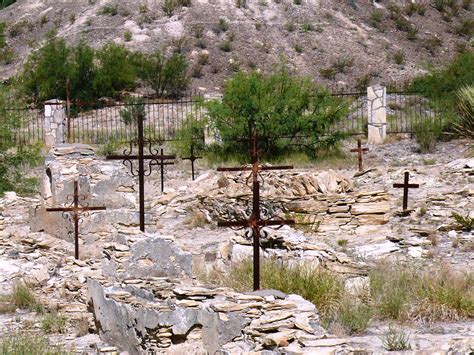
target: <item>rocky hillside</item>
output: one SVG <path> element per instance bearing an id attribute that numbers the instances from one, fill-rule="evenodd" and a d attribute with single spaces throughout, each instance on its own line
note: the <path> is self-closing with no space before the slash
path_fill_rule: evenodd
<path id="1" fill-rule="evenodd" d="M 369 81 L 405 80 L 423 71 L 427 62 L 441 63 L 453 57 L 456 52 L 472 45 L 474 3 L 469 0 L 440 1 L 334 0 L 164 0 L 157 1 L 75 0 L 53 1 L 49 0 L 20 0 L 0 11 L 0 22 L 6 22 L 6 39 L 14 54 L 0 66 L 0 78 L 8 78 L 19 70 L 30 52 L 41 45 L 48 31 L 53 29 L 70 44 L 77 43 L 82 37 L 88 43 L 97 47 L 109 41 L 123 43 L 131 49 L 143 51 L 161 50 L 169 52 L 178 47 L 185 52 L 191 62 L 190 73 L 193 77 L 193 86 L 213 91 L 219 88 L 225 78 L 240 69 L 258 68 L 268 70 L 285 58 L 289 66 L 294 72 L 311 76 L 327 83 L 344 82 L 365 84 Z"/>

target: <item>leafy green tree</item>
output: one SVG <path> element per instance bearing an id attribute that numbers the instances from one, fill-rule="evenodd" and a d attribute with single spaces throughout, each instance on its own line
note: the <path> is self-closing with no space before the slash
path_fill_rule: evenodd
<path id="1" fill-rule="evenodd" d="M 71 89 L 71 93 L 72 97 L 83 101 L 90 101 L 94 99 L 94 94 L 91 88 L 91 83 L 93 83 L 97 75 L 97 67 L 94 60 L 95 58 L 95 51 L 82 40 L 77 46 L 72 49 L 72 66 L 70 75 Z"/>
<path id="2" fill-rule="evenodd" d="M 141 68 L 140 75 L 144 82 L 152 88 L 158 96 L 179 97 L 188 88 L 189 80 L 186 73 L 187 69 L 187 62 L 183 54 L 175 53 L 168 59 L 163 56 L 160 51 L 157 51 L 151 55 L 141 58 Z"/>
<path id="3" fill-rule="evenodd" d="M 329 128 L 348 114 L 349 110 L 348 103 L 332 96 L 327 90 L 314 84 L 307 78 L 292 76 L 284 70 L 280 70 L 270 75 L 265 75 L 257 72 L 247 73 L 239 73 L 227 82 L 223 92 L 223 100 L 214 100 L 205 104 L 208 111 L 210 128 L 217 133 L 220 148 L 225 155 L 239 154 L 243 155 L 248 153 L 248 144 L 241 144 L 248 141 L 249 127 L 250 120 L 254 123 L 259 136 L 259 149 L 264 152 L 266 158 L 275 158 L 289 153 L 296 150 L 303 150 L 312 158 L 319 152 L 333 149 L 343 136 L 339 133 L 329 133 Z"/>
<path id="4" fill-rule="evenodd" d="M 97 51 L 97 58 L 99 62 L 99 66 L 92 86 L 94 90 L 96 97 L 106 96 L 115 97 L 121 90 L 128 89 L 133 89 L 136 85 L 137 71 L 134 60 L 133 54 L 122 45 L 112 43 L 108 43 L 101 49 Z"/>
<path id="5" fill-rule="evenodd" d="M 60 98 L 64 99 L 66 95 L 66 80 L 69 78 L 72 71 L 72 65 L 69 57 L 71 52 L 63 39 L 50 36 L 46 44 L 36 52 L 33 52 L 29 57 L 25 65 L 22 73 L 20 79 L 24 93 L 35 101 L 43 101 L 54 98 Z"/>

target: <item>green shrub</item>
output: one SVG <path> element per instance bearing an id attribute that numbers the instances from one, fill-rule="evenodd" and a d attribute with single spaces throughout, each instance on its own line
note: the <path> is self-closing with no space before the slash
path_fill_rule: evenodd
<path id="1" fill-rule="evenodd" d="M 294 46 L 295 51 L 298 53 L 302 53 L 304 52 L 304 48 L 301 44 L 297 43 Z"/>
<path id="2" fill-rule="evenodd" d="M 458 104 L 458 91 L 463 87 L 470 85 L 474 82 L 474 52 L 469 51 L 457 55 L 452 62 L 445 66 L 433 69 L 428 74 L 415 78 L 409 88 L 410 90 L 421 93 L 425 97 L 432 99 L 432 102 L 438 106 L 443 111 L 455 111 Z"/>
<path id="3" fill-rule="evenodd" d="M 412 127 L 413 133 L 420 147 L 420 151 L 424 153 L 433 151 L 436 144 L 440 139 L 443 132 L 443 128 L 441 122 L 438 120 L 433 120 L 430 118 L 424 118 L 422 119 L 418 117 Z"/>
<path id="4" fill-rule="evenodd" d="M 99 15 L 101 15 L 116 16 L 118 13 L 118 5 L 114 4 L 107 4 L 109 5 L 104 5 L 99 11 Z"/>
<path id="5" fill-rule="evenodd" d="M 129 42 L 131 41 L 133 36 L 132 35 L 131 31 L 128 31 L 128 30 L 124 32 L 124 40 L 125 42 Z"/>
<path id="6" fill-rule="evenodd" d="M 25 332 L 17 332 L 13 333 L 3 334 L 0 343 L 0 353 L 6 355 L 24 355 L 31 354 L 54 355 L 66 355 L 68 353 L 59 348 L 51 346 L 47 337 Z"/>
<path id="7" fill-rule="evenodd" d="M 0 4 L 0 9 L 3 9 L 7 7 L 16 2 L 16 0 L 2 0 L 2 2 Z"/>
<path id="8" fill-rule="evenodd" d="M 327 79 L 334 79 L 337 73 L 337 70 L 332 67 L 327 67 L 329 68 L 323 68 L 319 70 L 320 75 L 324 78 Z"/>
<path id="9" fill-rule="evenodd" d="M 206 148 L 204 142 L 205 128 L 207 124 L 207 120 L 203 119 L 197 120 L 198 119 L 190 114 L 183 123 L 181 127 L 176 134 L 176 139 L 172 141 L 173 147 L 177 154 L 182 157 L 186 157 L 190 156 L 191 152 L 191 146 L 193 146 L 195 156 L 201 154 L 199 153 L 204 153 Z"/>
<path id="10" fill-rule="evenodd" d="M 463 19 L 458 25 L 455 29 L 455 33 L 459 35 L 464 35 L 468 37 L 470 37 L 474 35 L 474 19 L 469 18 L 467 19 Z"/>
<path id="11" fill-rule="evenodd" d="M 382 21 L 384 17 L 384 12 L 381 10 L 375 10 L 370 13 L 369 22 L 371 26 L 375 28 L 379 28 Z"/>
<path id="12" fill-rule="evenodd" d="M 119 111 L 119 114 L 122 121 L 127 125 L 131 124 L 133 122 L 137 122 L 138 115 L 142 115 L 145 119 L 145 107 L 143 98 L 139 97 L 132 97 L 126 99 L 124 108 Z"/>
<path id="13" fill-rule="evenodd" d="M 228 31 L 229 27 L 229 25 L 226 19 L 224 18 L 220 18 L 217 26 L 218 32 L 224 32 Z"/>
<path id="14" fill-rule="evenodd" d="M 224 52 L 231 52 L 232 50 L 232 45 L 230 41 L 226 40 L 226 41 L 221 42 L 219 46 L 219 49 Z"/>
<path id="15" fill-rule="evenodd" d="M 167 59 L 158 50 L 154 53 L 146 56 L 141 59 L 141 62 L 139 74 L 142 80 L 152 88 L 158 96 L 179 97 L 186 91 L 189 84 L 189 79 L 186 73 L 188 66 L 184 55 L 179 53 L 175 53 Z"/>
<path id="16" fill-rule="evenodd" d="M 453 211 L 452 216 L 452 217 L 460 227 L 461 229 L 469 232 L 470 231 L 474 228 L 474 218 L 471 218 L 469 215 L 463 216 Z"/>
<path id="17" fill-rule="evenodd" d="M 382 342 L 383 347 L 388 351 L 402 351 L 411 349 L 409 342 L 410 335 L 404 331 L 392 325 L 390 325 L 388 329 L 380 338 Z"/>
<path id="18" fill-rule="evenodd" d="M 162 10 L 167 16 L 171 17 L 178 6 L 178 2 L 175 0 L 164 0 L 162 6 L 161 5 Z"/>
<path id="19" fill-rule="evenodd" d="M 351 68 L 354 64 L 354 58 L 346 55 L 342 56 L 340 56 L 334 59 L 332 63 L 332 67 L 339 73 L 346 73 L 350 67 Z"/>
<path id="20" fill-rule="evenodd" d="M 96 57 L 99 63 L 92 86 L 94 92 L 96 97 L 101 97 L 105 96 L 112 97 L 116 97 L 121 90 L 131 90 L 136 86 L 137 72 L 137 68 L 134 55 L 122 45 L 111 43 L 109 43 L 96 52 Z"/>
<path id="21" fill-rule="evenodd" d="M 198 63 L 201 65 L 205 65 L 209 64 L 209 55 L 206 53 L 200 53 L 198 56 Z"/>
<path id="22" fill-rule="evenodd" d="M 67 318 L 63 315 L 58 313 L 52 312 L 54 313 L 49 313 L 43 316 L 41 320 L 41 330 L 48 334 L 55 333 L 64 334 L 66 330 Z"/>
<path id="23" fill-rule="evenodd" d="M 460 115 L 460 120 L 456 124 L 456 130 L 458 134 L 473 138 L 474 136 L 474 85 L 470 85 L 472 86 L 467 86 L 460 89 L 457 94 L 458 98 L 458 111 Z"/>
<path id="24" fill-rule="evenodd" d="M 248 127 L 250 119 L 254 122 L 259 133 L 261 147 L 266 153 L 268 158 L 275 157 L 288 153 L 297 143 L 298 148 L 314 157 L 317 152 L 334 149 L 342 138 L 341 134 L 337 133 L 325 135 L 327 128 L 339 121 L 349 112 L 348 103 L 335 98 L 326 90 L 313 84 L 308 78 L 294 77 L 282 69 L 269 75 L 265 75 L 256 72 L 246 73 L 238 73 L 228 80 L 224 88 L 222 101 L 213 100 L 205 104 L 209 118 L 209 123 L 216 131 L 222 144 L 218 145 L 225 155 L 229 153 L 238 153 L 246 155 L 248 146 L 240 143 L 248 138 Z M 308 137 L 303 140 L 301 136 Z"/>
<path id="25" fill-rule="evenodd" d="M 394 62 L 399 65 L 404 64 L 405 62 L 405 53 L 401 50 L 397 50 L 393 55 Z"/>

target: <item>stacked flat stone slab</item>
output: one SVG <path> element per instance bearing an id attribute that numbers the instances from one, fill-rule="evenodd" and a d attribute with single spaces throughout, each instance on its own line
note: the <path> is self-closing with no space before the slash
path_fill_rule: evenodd
<path id="1" fill-rule="evenodd" d="M 61 144 L 56 146 L 51 150 L 46 158 L 41 189 L 41 203 L 30 208 L 30 225 L 33 231 L 44 231 L 58 238 L 71 240 L 72 224 L 68 219 L 63 218 L 60 213 L 56 214 L 46 212 L 46 208 L 71 203 L 67 195 L 72 195 L 74 180 L 78 180 L 79 186 L 79 193 L 86 196 L 86 200 L 81 200 L 80 203 L 90 204 L 92 199 L 94 205 L 106 206 L 108 211 L 100 213 L 90 213 L 85 219 L 81 226 L 81 234 L 90 234 L 92 238 L 97 238 L 91 234 L 98 235 L 108 234 L 113 236 L 119 226 L 135 225 L 137 220 L 135 208 L 136 202 L 134 182 L 132 178 L 122 174 L 123 168 L 118 162 L 107 162 L 96 156 L 92 147 L 81 144 Z"/>
<path id="2" fill-rule="evenodd" d="M 387 119 L 386 88 L 380 85 L 378 85 L 367 88 L 368 116 L 368 144 L 382 144 L 386 138 L 387 130 Z"/>

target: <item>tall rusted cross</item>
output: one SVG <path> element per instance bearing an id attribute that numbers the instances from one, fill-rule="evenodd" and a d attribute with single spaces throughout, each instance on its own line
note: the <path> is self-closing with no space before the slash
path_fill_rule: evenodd
<path id="1" fill-rule="evenodd" d="M 81 204 L 80 200 L 84 201 L 87 197 L 84 195 L 80 195 L 78 191 L 78 182 L 76 179 L 74 182 L 74 194 L 66 196 L 68 200 L 72 199 L 72 203 L 66 207 L 60 207 L 46 208 L 46 211 L 51 212 L 63 212 L 63 217 L 67 218 L 66 212 L 71 213 L 74 223 L 75 237 L 75 258 L 79 260 L 79 220 L 81 219 L 81 215 L 86 214 L 90 211 L 95 211 L 106 210 L 106 206 L 89 206 L 88 203 L 82 202 Z"/>
<path id="2" fill-rule="evenodd" d="M 365 152 L 369 150 L 368 148 L 362 148 L 361 139 L 358 139 L 357 142 L 358 147 L 350 150 L 350 152 L 358 152 L 358 159 L 359 167 L 359 171 L 363 171 L 363 152 Z"/>
<path id="3" fill-rule="evenodd" d="M 197 159 L 202 159 L 202 157 L 194 155 L 194 144 L 191 144 L 190 151 L 190 155 L 191 156 L 182 158 L 184 160 L 189 160 L 191 161 L 192 175 L 192 179 L 194 182 L 195 178 L 195 168 L 194 164 Z"/>
<path id="4" fill-rule="evenodd" d="M 409 173 L 408 171 L 404 173 L 404 183 L 394 183 L 393 186 L 395 188 L 403 188 L 403 213 L 406 214 L 408 209 L 408 194 L 409 188 L 419 188 L 419 184 L 409 184 Z"/>
<path id="5" fill-rule="evenodd" d="M 252 133 L 250 129 L 251 141 L 253 146 L 251 150 L 251 158 L 252 164 L 244 166 L 227 168 L 223 167 L 218 168 L 217 171 L 235 171 L 252 171 L 247 180 L 252 179 L 252 214 L 248 220 L 244 220 L 223 222 L 218 222 L 218 227 L 231 227 L 239 229 L 244 228 L 250 228 L 253 239 L 253 289 L 256 290 L 260 289 L 260 235 L 262 227 L 271 226 L 293 225 L 296 221 L 292 220 L 278 220 L 262 219 L 260 212 L 260 182 L 258 178 L 260 172 L 263 171 L 273 170 L 292 169 L 294 166 L 264 166 L 260 164 L 257 147 L 258 143 L 258 138 L 254 128 Z"/>
<path id="6" fill-rule="evenodd" d="M 164 160 L 169 159 L 165 156 L 163 150 L 161 147 L 159 159 L 153 160 L 150 165 L 160 165 L 161 188 L 161 192 L 165 191 L 164 190 L 164 174 L 165 170 L 164 169 L 166 165 L 172 165 L 175 163 L 173 162 L 168 162 Z M 172 159 L 176 158 L 175 157 L 174 155 Z"/>
<path id="7" fill-rule="evenodd" d="M 138 136 L 136 139 L 132 139 L 129 143 L 129 148 L 124 150 L 122 155 L 110 155 L 105 158 L 109 160 L 123 160 L 123 164 L 129 166 L 132 176 L 138 176 L 139 182 L 139 205 L 140 225 L 140 229 L 143 233 L 145 230 L 144 181 L 145 176 L 149 176 L 152 171 L 152 165 L 159 165 L 166 160 L 175 159 L 175 155 L 164 155 L 161 149 L 161 155 L 159 155 L 157 150 L 152 148 L 153 141 L 144 139 L 144 128 L 143 124 L 144 118 L 143 114 L 137 114 Z M 132 155 L 134 145 L 138 147 L 138 155 Z M 133 163 L 134 159 L 138 161 L 138 169 L 134 169 Z M 145 169 L 145 160 L 149 160 L 148 169 Z M 148 154 L 144 154 L 145 146 L 146 144 L 148 147 Z"/>

